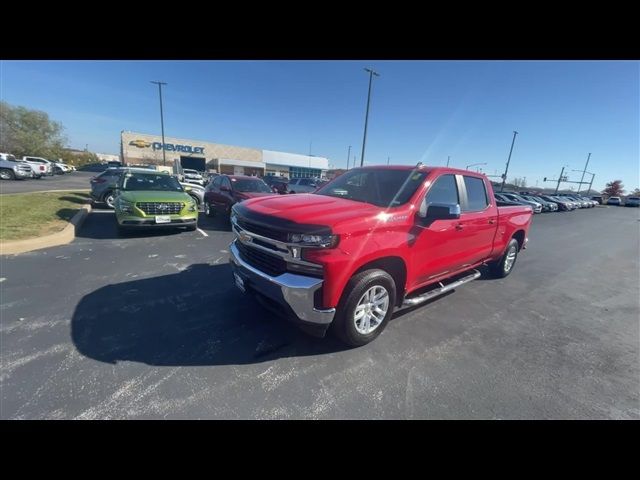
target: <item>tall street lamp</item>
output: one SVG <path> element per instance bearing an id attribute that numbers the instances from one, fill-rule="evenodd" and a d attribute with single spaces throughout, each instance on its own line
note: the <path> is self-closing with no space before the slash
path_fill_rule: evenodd
<path id="1" fill-rule="evenodd" d="M 512 153 L 515 141 L 516 136 L 518 133 L 517 131 L 513 131 L 514 134 L 509 154 L 504 174 L 503 175 L 503 180 L 501 186 L 500 192 L 504 191 L 504 187 L 506 182 L 508 171 L 510 160 Z"/>
<path id="2" fill-rule="evenodd" d="M 369 73 L 369 80 L 368 95 L 366 111 L 365 120 L 363 139 L 363 146 L 361 154 L 361 159 L 360 166 L 363 167 L 364 160 L 366 140 L 368 121 L 371 93 L 372 81 L 373 75 L 380 77 L 380 74 L 369 68 L 363 69 Z"/>
<path id="3" fill-rule="evenodd" d="M 159 81 L 152 81 L 149 83 L 157 84 L 159 89 L 160 108 L 161 122 L 162 144 L 163 165 L 166 165 L 165 140 L 164 131 L 163 113 L 162 92 L 162 85 L 167 85 L 167 83 Z"/>

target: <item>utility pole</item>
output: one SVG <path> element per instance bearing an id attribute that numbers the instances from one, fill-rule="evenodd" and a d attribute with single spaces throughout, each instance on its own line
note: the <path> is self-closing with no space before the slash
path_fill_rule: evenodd
<path id="1" fill-rule="evenodd" d="M 448 157 L 446 166 L 449 167 L 450 157 L 449 155 Z"/>
<path id="2" fill-rule="evenodd" d="M 590 193 L 593 181 L 595 177 L 595 174 L 591 174 L 592 176 L 587 193 L 587 195 L 590 195 Z"/>
<path id="3" fill-rule="evenodd" d="M 369 82 L 367 103 L 366 110 L 364 130 L 363 139 L 363 145 L 362 149 L 361 156 L 360 166 L 363 167 L 364 160 L 366 140 L 368 121 L 370 103 L 372 82 L 373 75 L 380 76 L 378 73 L 371 69 L 365 67 L 365 71 L 369 72 Z"/>
<path id="4" fill-rule="evenodd" d="M 350 153 L 352 147 L 350 144 L 348 148 L 347 164 L 346 168 L 348 171 L 349 167 Z"/>
<path id="5" fill-rule="evenodd" d="M 166 165 L 165 140 L 164 131 L 163 113 L 162 92 L 162 85 L 167 85 L 167 83 L 158 81 L 152 81 L 149 83 L 157 84 L 159 89 L 160 106 L 161 122 L 162 143 L 163 165 Z"/>
<path id="6" fill-rule="evenodd" d="M 590 152 L 588 155 L 588 157 L 585 166 L 583 170 L 582 176 L 580 181 L 577 194 L 579 194 L 586 170 L 586 169 L 588 166 L 589 161 L 591 154 Z"/>
<path id="7" fill-rule="evenodd" d="M 388 165 L 390 164 L 390 156 L 388 156 L 387 166 Z"/>
<path id="8" fill-rule="evenodd" d="M 503 179 L 500 191 L 501 193 L 504 189 L 504 187 L 506 182 L 508 171 L 510 160 L 512 153 L 515 141 L 516 135 L 519 133 L 516 131 L 514 131 L 514 134 L 509 154 L 504 174 L 503 175 Z"/>
<path id="9" fill-rule="evenodd" d="M 561 172 L 560 176 L 559 176 L 556 188 L 554 194 L 557 194 L 559 189 L 560 184 L 562 180 L 563 176 L 564 168 L 565 168 L 563 165 Z"/>

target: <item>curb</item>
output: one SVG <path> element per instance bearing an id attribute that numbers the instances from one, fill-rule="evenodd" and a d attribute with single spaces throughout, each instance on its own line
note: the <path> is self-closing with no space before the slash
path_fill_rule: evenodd
<path id="1" fill-rule="evenodd" d="M 0 255 L 4 255 L 24 253 L 40 249 L 67 244 L 74 240 L 77 232 L 92 209 L 91 204 L 85 204 L 80 209 L 71 219 L 66 227 L 60 231 L 46 236 L 23 240 L 0 243 Z"/>

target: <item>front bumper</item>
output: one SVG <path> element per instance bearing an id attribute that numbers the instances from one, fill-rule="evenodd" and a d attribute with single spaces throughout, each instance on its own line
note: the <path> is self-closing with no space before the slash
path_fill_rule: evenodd
<path id="1" fill-rule="evenodd" d="M 29 170 L 13 169 L 16 178 L 24 179 L 29 178 L 33 178 L 33 170 Z"/>
<path id="2" fill-rule="evenodd" d="M 318 309 L 313 305 L 316 294 L 321 288 L 323 283 L 322 279 L 290 273 L 284 273 L 275 277 L 269 275 L 257 269 L 243 260 L 235 244 L 237 239 L 230 244 L 230 262 L 233 272 L 242 279 L 246 290 L 254 292 L 277 304 L 286 316 L 305 326 L 317 327 L 323 334 L 333 320 L 335 313 L 335 308 L 327 309 Z"/>
<path id="3" fill-rule="evenodd" d="M 117 218 L 118 224 L 123 227 L 130 228 L 162 228 L 169 227 L 173 228 L 178 227 L 184 227 L 197 226 L 197 217 L 181 217 L 171 218 L 171 223 L 156 223 L 155 218 L 151 217 L 144 218 L 135 216 L 122 216 Z"/>

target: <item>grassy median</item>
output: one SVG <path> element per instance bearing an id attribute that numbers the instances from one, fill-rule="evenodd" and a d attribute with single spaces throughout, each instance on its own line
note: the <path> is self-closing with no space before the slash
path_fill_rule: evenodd
<path id="1" fill-rule="evenodd" d="M 6 194 L 0 195 L 0 241 L 12 241 L 38 237 L 60 231 L 66 226 L 68 222 L 89 199 L 89 193 L 70 191 L 68 192 L 29 193 L 17 194 Z"/>

